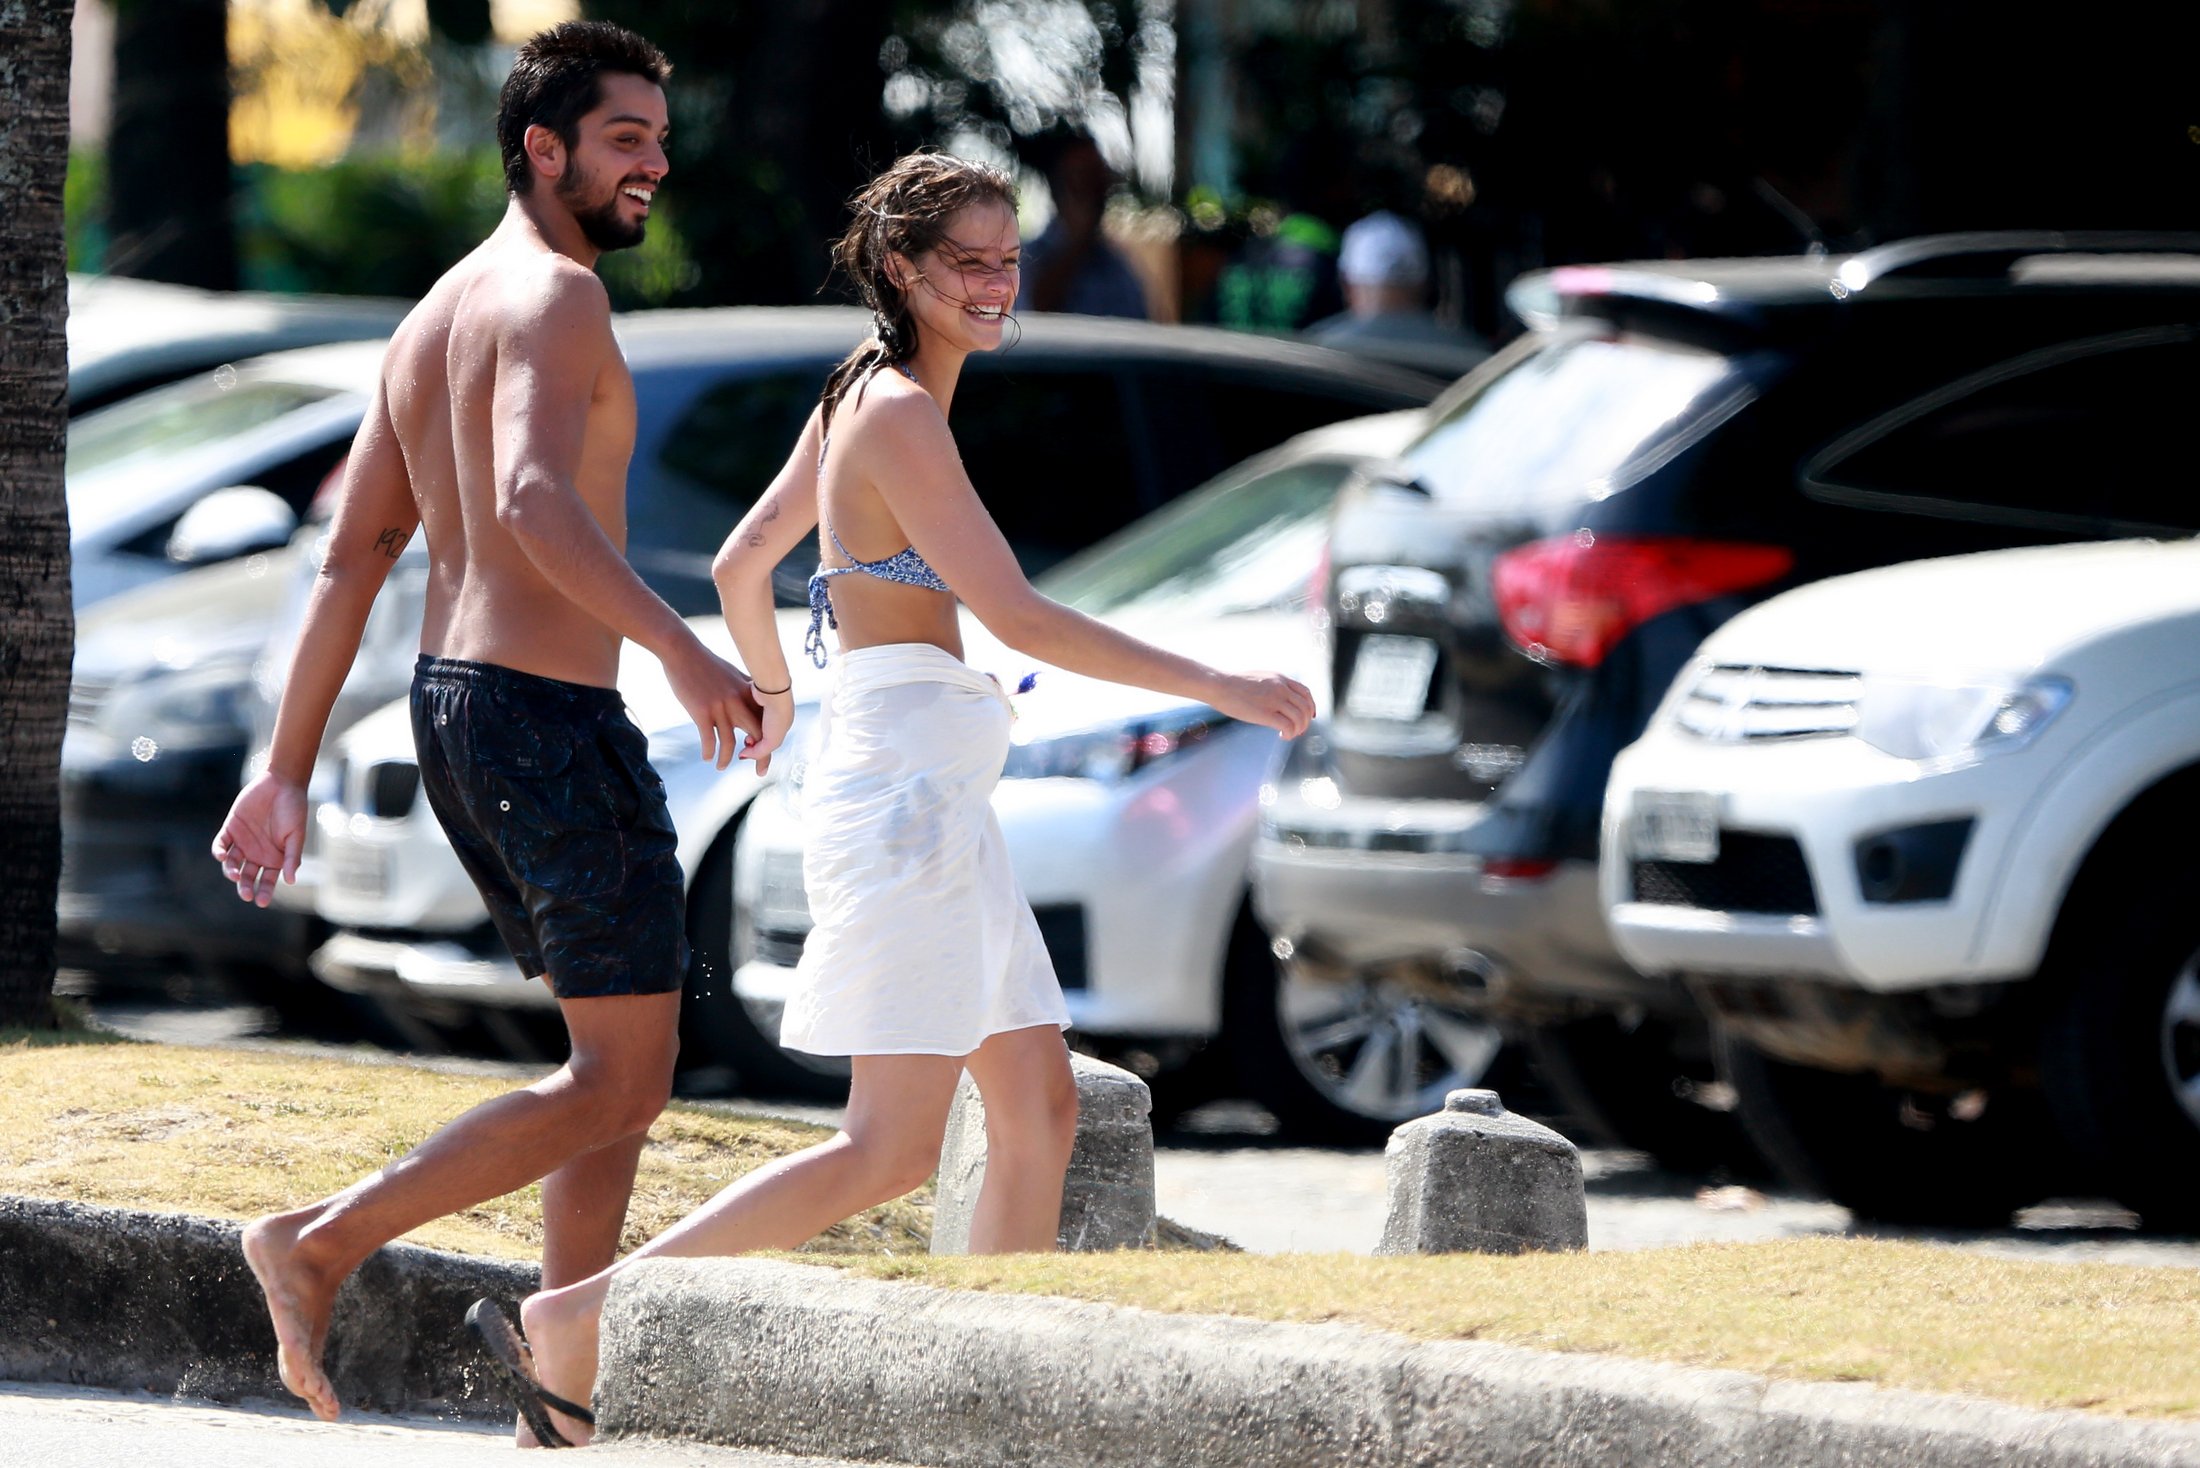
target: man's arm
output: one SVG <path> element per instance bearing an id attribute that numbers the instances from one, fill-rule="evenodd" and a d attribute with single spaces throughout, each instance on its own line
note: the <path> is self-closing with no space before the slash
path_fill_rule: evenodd
<path id="1" fill-rule="evenodd" d="M 499 333 L 491 411 L 497 520 L 551 586 L 614 631 L 658 655 L 676 694 L 697 725 L 704 755 L 723 769 L 735 756 L 734 729 L 755 737 L 761 728 L 746 676 L 704 647 L 675 611 L 642 582 L 575 489 L 595 385 L 616 348 L 602 283 L 587 271 L 561 269 L 547 276 L 530 309 L 509 315 Z"/>
<path id="2" fill-rule="evenodd" d="M 239 794 L 212 847 L 242 899 L 268 906 L 277 875 L 294 882 L 305 830 L 305 789 L 333 705 L 352 664 L 373 602 L 394 563 L 417 528 L 420 518 L 380 384 L 352 445 L 324 558 L 311 590 L 279 704 L 268 768 Z"/>

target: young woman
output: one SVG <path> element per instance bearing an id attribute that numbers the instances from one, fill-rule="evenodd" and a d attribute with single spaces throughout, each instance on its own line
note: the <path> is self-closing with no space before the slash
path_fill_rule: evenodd
<path id="1" fill-rule="evenodd" d="M 962 468 L 947 422 L 964 359 L 998 347 L 1018 288 L 1014 185 L 997 169 L 929 151 L 902 157 L 860 193 L 833 256 L 875 314 L 875 336 L 836 369 L 785 468 L 724 544 L 714 567 L 727 618 L 760 697 L 764 735 L 745 755 L 765 768 L 792 720 L 791 682 L 773 618 L 770 571 L 815 526 L 823 530 L 807 651 L 823 666 L 828 627 L 839 632 L 838 670 L 803 789 L 806 885 L 815 920 L 780 1036 L 790 1048 L 853 1057 L 846 1123 L 832 1139 L 751 1173 L 622 1263 L 576 1285 L 531 1296 L 521 1311 L 541 1392 L 527 1385 L 517 1343 L 486 1320 L 535 1418 L 545 1393 L 585 1404 L 593 1388 L 600 1309 L 611 1279 L 633 1259 L 793 1248 L 842 1218 L 914 1189 L 935 1170 L 953 1093 L 967 1068 L 986 1102 L 988 1166 L 970 1237 L 974 1253 L 1054 1249 L 1077 1103 L 1062 1033 L 1068 1013 L 1030 911 L 1017 888 L 988 802 L 1009 745 L 1005 691 L 961 661 L 958 600 L 1009 646 L 1055 667 L 1200 699 L 1228 715 L 1297 736 L 1314 712 L 1309 691 L 1279 674 L 1229 675 L 1126 636 L 1034 593 Z M 584 1439 L 588 1424 L 563 1411 L 549 1425 L 567 1438 Z M 1045 492 L 1043 486 L 998 486 L 996 493 Z"/>

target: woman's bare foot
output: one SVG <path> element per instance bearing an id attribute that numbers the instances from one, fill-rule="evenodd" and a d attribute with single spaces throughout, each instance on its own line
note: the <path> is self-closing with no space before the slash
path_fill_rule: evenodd
<path id="1" fill-rule="evenodd" d="M 597 1368 L 599 1315 L 608 1284 L 599 1277 L 531 1296 L 521 1303 L 521 1320 L 537 1379 L 546 1389 L 579 1405 L 591 1405 Z M 556 1427 L 576 1445 L 586 1444 L 593 1437 L 593 1427 L 551 1410 Z"/>
<path id="2" fill-rule="evenodd" d="M 255 1220 L 242 1231 L 243 1254 L 263 1291 L 278 1346 L 278 1370 L 285 1387 L 304 1400 L 320 1419 L 333 1422 L 340 1416 L 340 1404 L 322 1366 L 322 1352 L 339 1280 L 329 1280 L 300 1256 L 299 1234 L 323 1212 L 323 1205 L 317 1205 Z"/>

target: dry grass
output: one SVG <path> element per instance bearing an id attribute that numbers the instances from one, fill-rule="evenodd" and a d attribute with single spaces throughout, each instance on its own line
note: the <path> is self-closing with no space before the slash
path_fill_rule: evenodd
<path id="1" fill-rule="evenodd" d="M 324 1196 L 401 1156 L 445 1121 L 510 1088 L 506 1081 L 441 1074 L 413 1067 L 142 1044 L 54 1043 L 61 1036 L 0 1038 L 0 1192 L 242 1219 Z M 653 1236 L 748 1170 L 821 1140 L 830 1129 L 793 1121 L 729 1117 L 676 1104 L 657 1122 L 642 1161 L 624 1238 L 627 1248 Z M 540 1189 L 531 1187 L 419 1229 L 408 1240 L 433 1247 L 513 1258 L 540 1257 Z M 930 1193 L 926 1191 L 851 1219 L 809 1247 L 814 1252 L 923 1252 L 930 1234 Z"/>
<path id="2" fill-rule="evenodd" d="M 1144 1254 L 834 1261 L 869 1275 L 951 1287 L 1058 1296 L 1179 1312 L 1355 1324 L 1432 1339 L 1489 1341 L 1566 1351 L 1607 1353 L 1816 1381 L 1849 1381 L 2139 1416 L 2200 1419 L 2200 1270 L 2012 1260 L 1930 1245 L 1842 1238 L 1751 1244 L 1707 1244 L 1651 1251 L 1505 1257 L 1466 1255 L 1397 1260 L 1338 1255 L 1291 1256 Z"/>
<path id="3" fill-rule="evenodd" d="M 1859 1382 L 2140 1416 L 2200 1419 L 2200 1270 L 2011 1260 L 1929 1245 L 1837 1239 L 1593 1254 L 1405 1259 L 1171 1251 L 982 1259 L 929 1258 L 930 1194 L 924 1193 L 851 1221 L 811 1248 L 844 1267 L 883 1278 L 1109 1302 L 1158 1310 L 1360 1325 L 1432 1339 L 1471 1339 L 1761 1372 L 1793 1379 Z M 135 1044 L 43 1043 L 0 1037 L 0 1192 L 243 1218 L 330 1192 L 401 1154 L 440 1123 L 505 1088 L 500 1082 L 398 1066 Z M 814 1142 L 825 1130 L 798 1122 L 733 1118 L 675 1105 L 654 1129 L 629 1220 L 629 1243 L 653 1234 L 750 1168 Z M 419 1243 L 510 1258 L 539 1251 L 539 1201 L 532 1188 L 417 1232 Z"/>

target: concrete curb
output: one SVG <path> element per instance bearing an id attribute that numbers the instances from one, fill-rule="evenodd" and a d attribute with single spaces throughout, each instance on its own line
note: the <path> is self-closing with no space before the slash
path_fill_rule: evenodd
<path id="1" fill-rule="evenodd" d="M 2200 1429 L 1857 1386 L 1787 1384 L 1745 1374 L 1472 1343 L 1426 1343 L 1350 1327 L 1274 1324 L 877 1282 L 814 1266 L 725 1258 L 653 1261 L 624 1275 L 607 1302 L 597 1409 L 608 1435 L 673 1437 L 796 1453 L 884 1459 L 947 1468 L 1045 1465 L 1199 1464 L 1206 1468 L 1617 1464 L 1736 1468 L 1746 1464 L 1906 1468 L 2107 1468 L 2111 1465 L 2200 1465 Z"/>
<path id="2" fill-rule="evenodd" d="M 146 1390 L 226 1401 L 288 1397 L 275 1372 L 273 1337 L 258 1287 L 241 1257 L 238 1224 L 184 1215 L 0 1196 L 0 1378 Z M 392 1244 L 371 1257 L 339 1294 L 325 1362 L 345 1404 L 373 1411 L 427 1412 L 487 1420 L 509 1420 L 510 1414 L 479 1379 L 462 1325 L 465 1308 L 483 1294 L 513 1303 L 538 1287 L 535 1267 Z"/>

